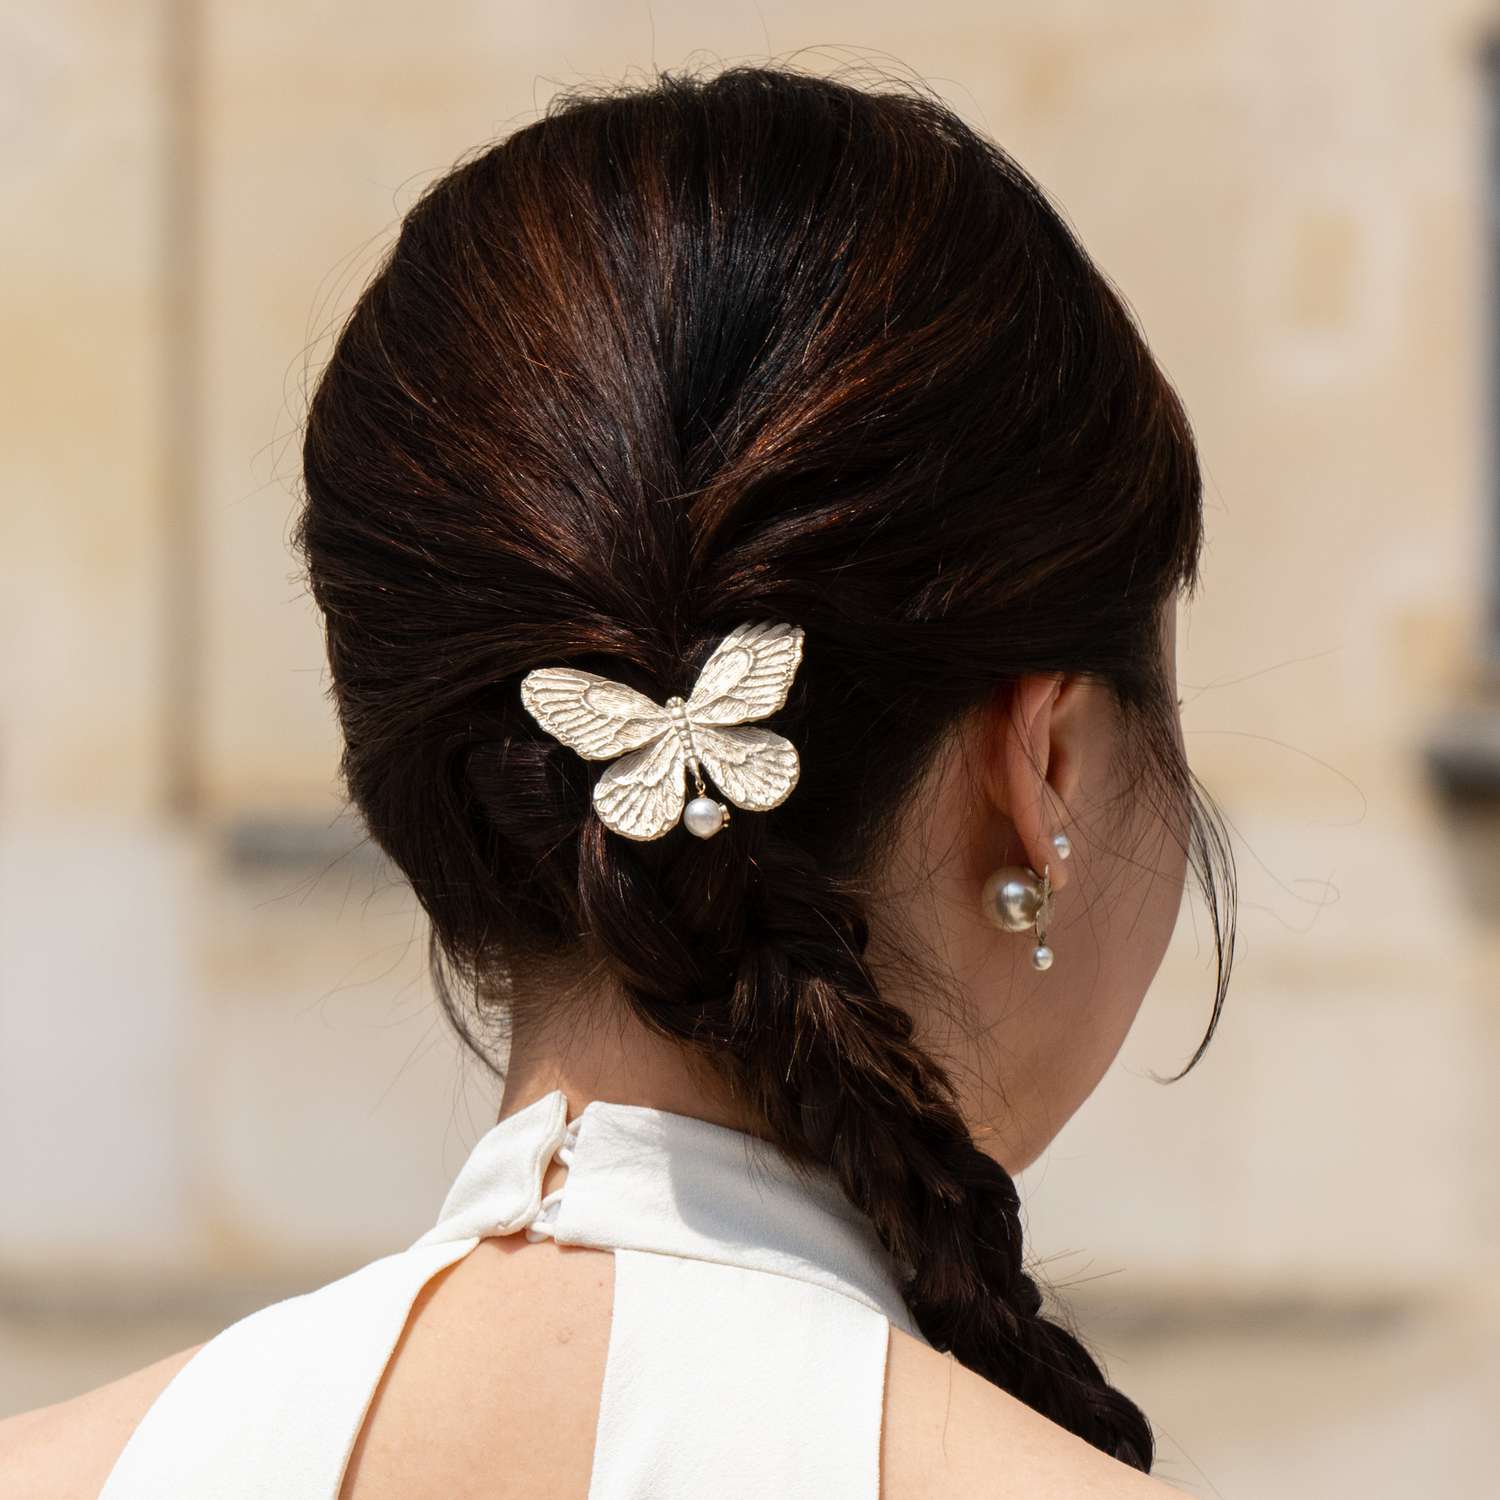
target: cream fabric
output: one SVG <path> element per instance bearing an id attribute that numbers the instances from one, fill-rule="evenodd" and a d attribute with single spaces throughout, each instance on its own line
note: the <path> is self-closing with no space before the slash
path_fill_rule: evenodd
<path id="1" fill-rule="evenodd" d="M 615 1296 L 589 1500 L 875 1500 L 889 1325 L 917 1336 L 883 1246 L 828 1173 L 801 1173 L 765 1141 L 704 1121 L 655 1109 L 594 1101 L 570 1122 L 565 1094 L 555 1090 L 495 1125 L 477 1143 L 449 1190 L 436 1225 L 408 1248 L 309 1293 L 266 1307 L 224 1330 L 185 1365 L 148 1411 L 104 1486 L 100 1500 L 335 1500 L 366 1410 L 420 1289 L 487 1236 L 516 1233 L 615 1252 Z M 542 1197 L 542 1177 L 555 1154 L 568 1168 L 560 1188 Z"/>

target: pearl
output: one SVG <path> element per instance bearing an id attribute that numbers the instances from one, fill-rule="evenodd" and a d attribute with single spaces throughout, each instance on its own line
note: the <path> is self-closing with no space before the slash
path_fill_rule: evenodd
<path id="1" fill-rule="evenodd" d="M 727 821 L 727 809 L 720 803 L 706 796 L 698 796 L 688 802 L 683 815 L 683 823 L 693 835 L 705 839 L 717 834 Z"/>
<path id="2" fill-rule="evenodd" d="M 1045 971 L 1051 967 L 1054 957 L 1053 951 L 1047 944 L 1041 944 L 1034 951 L 1032 957 L 1033 967 L 1040 971 Z"/>
<path id="3" fill-rule="evenodd" d="M 1025 931 L 1035 920 L 1040 906 L 1041 888 L 1030 871 L 1022 867 L 1008 866 L 995 871 L 985 883 L 982 894 L 985 913 L 996 926 L 1011 932 Z"/>
<path id="4" fill-rule="evenodd" d="M 1052 841 L 1060 860 L 1065 860 L 1072 854 L 1072 846 L 1068 835 L 1064 832 L 1059 832 L 1053 836 Z"/>

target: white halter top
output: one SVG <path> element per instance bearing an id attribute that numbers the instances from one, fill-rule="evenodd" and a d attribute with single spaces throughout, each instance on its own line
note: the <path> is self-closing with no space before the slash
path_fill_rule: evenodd
<path id="1" fill-rule="evenodd" d="M 223 1330 L 185 1364 L 148 1410 L 105 1483 L 99 1500 L 336 1500 L 368 1406 L 421 1288 L 487 1237 L 517 1233 L 615 1252 L 614 1302 L 588 1500 L 877 1500 L 886 1359 L 891 1324 L 921 1339 L 902 1298 L 892 1264 L 869 1224 L 826 1172 L 804 1180 L 774 1146 L 742 1131 L 652 1108 L 594 1101 L 570 1121 L 563 1091 L 555 1090 L 499 1122 L 480 1139 L 451 1185 L 436 1225 L 409 1247 L 306 1294 L 268 1306 Z M 542 1179 L 554 1155 L 569 1168 L 559 1188 L 543 1196 Z"/>

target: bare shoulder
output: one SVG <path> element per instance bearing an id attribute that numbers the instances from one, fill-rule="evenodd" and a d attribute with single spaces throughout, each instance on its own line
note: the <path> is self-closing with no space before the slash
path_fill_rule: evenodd
<path id="1" fill-rule="evenodd" d="M 152 1402 L 201 1346 L 197 1344 L 78 1397 L 0 1421 L 0 1500 L 95 1500 L 122 1450 Z"/>
<path id="2" fill-rule="evenodd" d="M 943 1500 L 956 1494 L 998 1500 L 1165 1500 L 1181 1493 L 1120 1463 L 1046 1419 L 953 1359 L 892 1327 L 881 1457 L 883 1500 Z"/>

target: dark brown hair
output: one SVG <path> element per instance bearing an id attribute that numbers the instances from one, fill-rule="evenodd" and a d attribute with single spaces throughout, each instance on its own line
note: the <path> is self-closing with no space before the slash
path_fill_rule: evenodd
<path id="1" fill-rule="evenodd" d="M 304 445 L 306 504 L 295 534 L 325 623 L 348 793 L 429 914 L 438 992 L 463 1036 L 479 1047 L 466 997 L 519 1001 L 545 976 L 578 967 L 612 976 L 637 1017 L 711 1067 L 793 1161 L 830 1168 L 904 1270 L 908 1303 L 927 1340 L 1095 1445 L 1149 1469 L 1151 1428 L 1063 1324 L 1048 1316 L 1025 1268 L 1016 1190 L 1008 1173 L 970 1138 L 949 1075 L 917 1046 L 910 1014 L 881 995 L 869 957 L 869 876 L 924 769 L 960 720 L 1029 672 L 1087 673 L 1110 686 L 1128 728 L 1134 791 L 1188 816 L 1193 862 L 1211 899 L 1220 964 L 1210 1035 L 1229 973 L 1214 867 L 1233 877 L 1218 819 L 1182 756 L 1159 631 L 1164 603 L 1196 585 L 1201 481 L 1188 421 L 1125 307 L 1029 176 L 921 87 L 864 88 L 779 67 L 739 66 L 558 95 L 540 118 L 464 162 L 425 190 L 345 325 L 313 399 Z M 801 781 L 782 807 L 738 816 L 718 837 L 629 841 L 605 830 L 589 800 L 600 770 L 540 730 L 521 705 L 518 682 L 531 668 L 573 664 L 663 699 L 687 691 L 710 649 L 736 624 L 764 617 L 803 625 L 807 654 L 776 726 L 800 748 Z"/>

